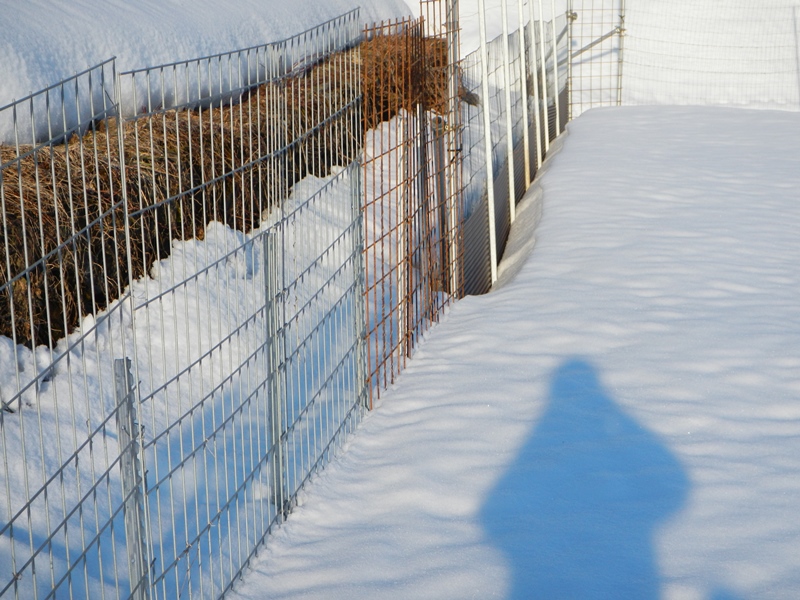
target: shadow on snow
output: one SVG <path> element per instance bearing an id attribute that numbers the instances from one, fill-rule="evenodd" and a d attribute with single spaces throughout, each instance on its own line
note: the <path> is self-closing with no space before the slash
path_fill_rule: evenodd
<path id="1" fill-rule="evenodd" d="M 566 362 L 553 373 L 548 407 L 514 463 L 492 491 L 482 511 L 482 520 L 490 540 L 505 553 L 513 574 L 509 598 L 577 598 L 584 599 L 605 598 L 658 599 L 661 593 L 653 537 L 658 525 L 680 508 L 689 490 L 689 481 L 680 463 L 658 438 L 622 411 L 602 387 L 594 368 L 583 360 L 575 359 Z"/>

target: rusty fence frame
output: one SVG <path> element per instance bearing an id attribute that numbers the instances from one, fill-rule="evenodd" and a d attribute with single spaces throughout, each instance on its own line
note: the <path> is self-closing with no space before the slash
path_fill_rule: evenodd
<path id="1" fill-rule="evenodd" d="M 364 31 L 364 48 L 374 45 L 387 60 L 371 61 L 364 50 L 364 129 L 364 207 L 366 303 L 368 347 L 368 374 L 372 398 L 393 383 L 425 332 L 454 300 L 463 295 L 461 225 L 461 156 L 459 151 L 460 115 L 457 80 L 457 18 L 443 9 L 453 4 L 439 0 L 427 0 L 421 3 L 425 16 L 375 24 Z M 375 81 L 388 82 L 376 87 Z"/>

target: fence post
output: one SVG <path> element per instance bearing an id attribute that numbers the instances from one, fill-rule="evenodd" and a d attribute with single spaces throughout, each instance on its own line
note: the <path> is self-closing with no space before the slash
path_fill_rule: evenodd
<path id="1" fill-rule="evenodd" d="M 617 95 L 617 105 L 622 106 L 622 92 L 623 64 L 624 52 L 625 22 L 625 0 L 621 0 L 618 31 L 619 35 L 618 70 Z"/>
<path id="2" fill-rule="evenodd" d="M 278 226 L 268 229 L 263 236 L 264 249 L 266 343 L 268 394 L 268 422 L 271 484 L 270 500 L 277 510 L 280 523 L 286 518 L 287 498 L 285 476 L 285 433 L 283 425 L 283 415 L 285 388 L 282 379 L 285 359 L 283 338 L 284 332 L 284 298 L 282 282 L 282 229 L 285 223 L 281 222 Z"/>
<path id="3" fill-rule="evenodd" d="M 529 67 L 530 75 L 533 85 L 533 95 L 535 99 L 535 108 L 534 117 L 536 141 L 536 154 L 537 160 L 536 167 L 537 173 L 541 166 L 543 156 L 541 117 L 542 112 L 540 95 L 539 90 L 539 74 L 537 65 L 536 38 L 536 28 L 535 13 L 533 7 L 533 1 L 530 0 L 528 4 L 530 27 L 530 50 Z"/>
<path id="4" fill-rule="evenodd" d="M 446 17 L 446 37 L 448 49 L 448 59 L 449 103 L 447 120 L 445 124 L 449 154 L 446 167 L 448 171 L 447 180 L 449 184 L 447 190 L 448 214 L 447 231 L 449 254 L 448 259 L 450 279 L 448 292 L 459 297 L 463 295 L 463 268 L 460 263 L 462 250 L 460 233 L 463 223 L 461 222 L 462 174 L 461 106 L 459 92 L 461 77 L 460 63 L 459 16 L 459 0 L 447 0 Z"/>
<path id="5" fill-rule="evenodd" d="M 370 393 L 372 383 L 368 378 L 367 370 L 366 319 L 366 308 L 365 304 L 366 286 L 363 259 L 365 244 L 363 222 L 363 214 L 361 202 L 362 196 L 362 181 L 363 171 L 360 163 L 357 159 L 353 164 L 350 175 L 352 216 L 354 228 L 353 245 L 355 288 L 354 317 L 354 336 L 357 354 L 356 363 L 356 373 L 358 404 L 367 410 L 371 410 Z"/>
<path id="6" fill-rule="evenodd" d="M 558 70 L 559 66 L 558 61 L 558 53 L 557 48 L 558 42 L 556 26 L 556 11 L 555 0 L 551 0 L 551 24 L 553 73 L 554 89 L 553 93 L 555 109 L 555 130 L 556 138 L 561 132 L 560 118 L 559 85 Z"/>
<path id="7" fill-rule="evenodd" d="M 568 38 L 567 45 L 567 94 L 568 98 L 567 105 L 568 112 L 567 119 L 568 122 L 573 119 L 573 74 L 572 70 L 573 62 L 572 48 L 573 42 L 573 32 L 574 24 L 577 19 L 577 14 L 573 10 L 573 0 L 568 0 L 567 11 L 567 34 Z"/>
<path id="8" fill-rule="evenodd" d="M 434 216 L 438 233 L 439 254 L 438 259 L 440 263 L 438 269 L 434 269 L 434 276 L 436 280 L 436 284 L 440 286 L 442 290 L 450 294 L 455 293 L 451 285 L 451 270 L 456 266 L 450 264 L 451 251 L 449 246 L 452 242 L 449 227 L 447 204 L 449 200 L 447 194 L 447 173 L 445 139 L 447 124 L 443 118 L 434 116 L 432 120 L 433 140 L 433 152 L 436 198 L 435 205 L 437 212 Z"/>
<path id="9" fill-rule="evenodd" d="M 120 452 L 120 466 L 123 492 L 126 539 L 131 597 L 135 600 L 147 600 L 149 596 L 149 585 L 146 552 L 146 531 L 144 525 L 144 501 L 143 484 L 140 455 L 140 431 L 136 413 L 135 392 L 131 370 L 131 359 L 114 359 L 114 370 L 117 411 L 118 436 Z"/>
<path id="10" fill-rule="evenodd" d="M 527 75 L 527 61 L 525 27 L 523 0 L 518 0 L 518 38 L 520 58 L 519 61 L 519 75 L 522 100 L 523 144 L 523 156 L 524 186 L 526 191 L 530 187 L 531 181 L 529 132 L 530 128 L 529 117 Z"/>
<path id="11" fill-rule="evenodd" d="M 541 91 L 544 104 L 542 117 L 544 128 L 544 145 L 545 155 L 549 150 L 550 137 L 549 118 L 549 107 L 548 86 L 546 68 L 545 45 L 544 16 L 543 18 L 542 0 L 538 0 L 539 14 L 540 59 Z"/>

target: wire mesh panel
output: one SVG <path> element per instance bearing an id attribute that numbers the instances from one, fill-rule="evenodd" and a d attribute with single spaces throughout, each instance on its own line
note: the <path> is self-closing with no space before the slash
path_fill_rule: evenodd
<path id="1" fill-rule="evenodd" d="M 448 45 L 447 35 L 454 35 L 457 28 L 451 24 L 432 28 L 443 33 L 437 37 L 423 37 L 423 20 L 408 20 L 377 24 L 365 32 L 365 41 L 362 45 L 364 93 L 365 153 L 364 168 L 365 262 L 367 291 L 367 319 L 370 378 L 377 393 L 395 379 L 422 334 L 450 301 L 460 294 L 460 166 L 457 148 L 458 122 L 449 122 L 447 118 L 457 113 L 456 97 L 450 95 L 458 86 L 449 80 L 456 72 L 447 66 L 452 50 Z"/>
<path id="2" fill-rule="evenodd" d="M 712 11 L 700 3 L 683 0 L 627 0 L 623 104 L 723 104 L 800 111 L 800 3 L 796 0 L 732 0 L 714 5 Z"/>
<path id="3" fill-rule="evenodd" d="M 122 170 L 114 98 L 115 65 L 112 59 L 0 110 L 0 122 L 12 125 L 0 148 L 0 255 L 0 445 L 3 459 L 0 474 L 0 595 L 6 597 L 56 597 L 127 598 L 129 587 L 119 463 L 124 448 L 118 435 L 113 358 L 125 356 L 130 347 L 124 336 L 132 321 L 127 289 L 130 279 Z"/>
<path id="4" fill-rule="evenodd" d="M 571 46 L 569 50 L 571 61 L 570 96 L 571 118 L 575 118 L 587 110 L 596 107 L 617 105 L 621 103 L 623 67 L 623 44 L 626 27 L 626 4 L 631 5 L 629 0 L 572 0 L 571 23 Z"/>
<path id="5" fill-rule="evenodd" d="M 360 222 L 354 201 L 358 171 L 353 165 L 361 140 L 357 11 L 339 19 L 279 43 L 122 74 L 120 88 L 125 121 L 123 145 L 130 158 L 129 178 L 136 179 L 131 215 L 132 257 L 149 277 L 133 284 L 137 376 L 141 398 L 139 418 L 144 427 L 142 470 L 147 489 L 144 505 L 151 584 L 157 597 L 216 597 L 230 587 L 271 527 L 287 513 L 300 487 L 330 455 L 360 414 L 364 376 L 360 358 L 362 302 Z"/>

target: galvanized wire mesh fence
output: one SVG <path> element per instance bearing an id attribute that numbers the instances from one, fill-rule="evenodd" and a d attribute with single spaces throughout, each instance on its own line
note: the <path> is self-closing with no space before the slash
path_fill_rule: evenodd
<path id="1" fill-rule="evenodd" d="M 356 162 L 361 147 L 359 15 L 355 12 L 284 42 L 122 74 L 118 80 L 112 60 L 1 110 L 16 127 L 15 144 L 2 146 L 0 188 L 3 216 L 0 298 L 3 331 L 0 339 L 3 523 L 0 527 L 0 594 L 21 597 L 216 597 L 229 589 L 273 524 L 285 517 L 303 483 L 327 461 L 359 419 L 366 404 L 360 170 Z"/>
<path id="2" fill-rule="evenodd" d="M 126 594 L 127 578 L 119 469 L 121 447 L 117 433 L 113 357 L 124 355 L 132 347 L 124 332 L 132 323 L 128 299 L 129 270 L 126 254 L 126 208 L 121 192 L 120 148 L 114 131 L 118 126 L 113 98 L 114 64 L 111 60 L 0 110 L 3 117 L 16 123 L 15 144 L 2 147 L 0 170 L 0 203 L 2 207 L 2 265 L 0 269 L 0 370 L 0 441 L 2 445 L 0 550 L 0 595 L 23 597 L 77 596 L 116 597 Z"/>

